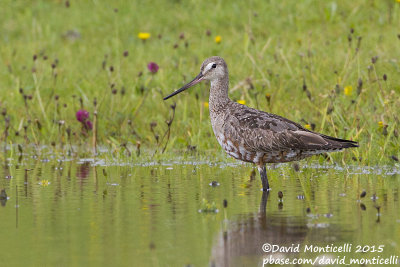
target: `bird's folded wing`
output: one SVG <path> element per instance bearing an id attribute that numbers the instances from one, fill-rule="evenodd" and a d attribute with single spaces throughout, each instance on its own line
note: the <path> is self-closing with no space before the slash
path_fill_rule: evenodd
<path id="1" fill-rule="evenodd" d="M 333 150 L 343 148 L 343 142 L 347 143 L 352 141 L 338 139 L 318 134 L 305 129 L 300 125 L 287 119 L 274 114 L 271 114 L 253 109 L 241 105 L 237 107 L 232 107 L 235 109 L 225 123 L 225 135 L 230 137 L 250 151 L 271 152 L 295 150 Z"/>

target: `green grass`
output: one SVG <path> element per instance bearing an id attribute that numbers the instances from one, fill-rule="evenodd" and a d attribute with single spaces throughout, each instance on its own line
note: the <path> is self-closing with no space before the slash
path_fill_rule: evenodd
<path id="1" fill-rule="evenodd" d="M 222 56 L 228 63 L 231 81 L 230 97 L 236 100 L 245 100 L 247 105 L 283 116 L 303 124 L 313 124 L 317 132 L 360 141 L 360 148 L 333 157 L 349 161 L 354 157 L 359 158 L 366 164 L 381 162 L 393 162 L 391 155 L 400 157 L 399 149 L 400 65 L 399 39 L 400 5 L 397 1 L 243 1 L 236 3 L 229 1 L 155 1 L 147 2 L 117 1 L 113 4 L 108 1 L 72 1 L 67 8 L 64 1 L 18 1 L 4 0 L 0 12 L 1 42 L 0 99 L 1 108 L 6 115 L 1 117 L 2 132 L 1 141 L 8 144 L 20 145 L 26 150 L 26 144 L 35 144 L 36 150 L 52 144 L 56 153 L 69 153 L 71 144 L 85 151 L 92 146 L 92 131 L 85 135 L 75 117 L 76 110 L 83 108 L 89 111 L 92 120 L 96 108 L 93 103 L 97 98 L 97 142 L 99 146 L 110 147 L 116 153 L 127 153 L 125 146 L 137 157 L 136 151 L 139 143 L 142 151 L 140 157 L 161 153 L 168 137 L 158 144 L 154 135 L 162 137 L 168 128 L 166 122 L 172 115 L 171 105 L 175 101 L 177 105 L 169 142 L 166 148 L 169 155 L 177 151 L 185 151 L 190 144 L 200 152 L 221 153 L 212 132 L 207 109 L 203 103 L 208 101 L 208 85 L 203 84 L 164 102 L 162 98 L 195 76 L 205 58 L 215 55 Z M 146 66 L 151 60 L 160 65 L 159 73 L 151 75 Z M 150 32 L 152 37 L 144 42 L 137 37 L 139 32 Z M 344 94 L 345 86 L 353 86 L 350 96 Z M 223 38 L 219 45 L 213 40 L 218 34 Z M 362 89 L 358 90 L 358 79 L 362 79 Z M 154 134 L 149 125 L 155 121 Z M 378 56 L 377 61 L 372 64 L 372 58 Z M 23 93 L 28 97 L 25 105 Z M 72 132 L 68 139 L 67 128 Z M 55 69 L 50 66 L 57 61 Z M 124 51 L 130 52 L 126 58 Z"/>

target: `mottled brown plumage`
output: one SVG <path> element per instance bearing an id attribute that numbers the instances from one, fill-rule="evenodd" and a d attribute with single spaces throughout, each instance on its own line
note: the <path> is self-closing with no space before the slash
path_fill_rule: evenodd
<path id="1" fill-rule="evenodd" d="M 228 96 L 229 80 L 228 68 L 224 60 L 220 57 L 212 57 L 205 60 L 202 65 L 200 74 L 193 80 L 183 87 L 165 98 L 165 100 L 185 90 L 203 80 L 209 80 L 211 84 L 209 102 L 211 122 L 214 133 L 219 143 L 229 155 L 239 160 L 256 164 L 259 170 L 264 190 L 268 190 L 269 188 L 265 165 L 267 163 L 276 163 L 294 161 L 302 159 L 310 156 L 327 152 L 337 151 L 351 147 L 358 147 L 357 142 L 335 138 L 307 130 L 300 125 L 285 118 L 248 107 L 230 100 Z"/>

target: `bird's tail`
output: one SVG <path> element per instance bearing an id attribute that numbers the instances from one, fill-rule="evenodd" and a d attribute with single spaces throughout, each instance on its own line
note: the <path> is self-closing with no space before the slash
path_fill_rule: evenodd
<path id="1" fill-rule="evenodd" d="M 334 147 L 338 149 L 341 149 L 355 147 L 359 147 L 358 142 L 350 140 L 336 138 L 334 137 L 323 135 L 320 136 L 322 137 L 327 141 Z"/>

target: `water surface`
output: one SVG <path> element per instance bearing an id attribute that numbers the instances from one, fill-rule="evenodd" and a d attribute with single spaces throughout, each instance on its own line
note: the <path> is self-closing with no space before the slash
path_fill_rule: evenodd
<path id="1" fill-rule="evenodd" d="M 364 257 L 400 255 L 400 228 L 399 203 L 400 169 L 397 165 L 380 167 L 362 166 L 343 166 L 332 164 L 321 165 L 314 161 L 301 161 L 299 173 L 295 171 L 290 164 L 278 165 L 268 171 L 272 189 L 268 195 L 262 193 L 258 174 L 253 177 L 251 165 L 231 163 L 215 163 L 192 160 L 136 164 L 132 162 L 109 162 L 105 160 L 79 159 L 57 160 L 55 156 L 50 160 L 43 158 L 8 159 L 3 164 L 0 189 L 4 189 L 8 197 L 0 200 L 0 235 L 2 239 L 0 246 L 0 255 L 4 266 L 261 266 L 264 258 L 270 255 L 261 249 L 264 243 L 286 246 L 299 244 L 303 247 L 308 244 L 321 245 L 350 243 L 356 245 L 384 245 L 384 252 L 352 253 L 273 253 L 277 257 L 307 257 L 326 256 L 332 258 L 343 255 L 360 258 Z M 216 211 L 200 212 L 207 203 L 211 207 L 214 201 Z M 284 198 L 278 199 L 278 191 L 282 191 Z M 364 189 L 367 196 L 359 198 Z M 219 186 L 210 186 L 214 180 Z"/>

